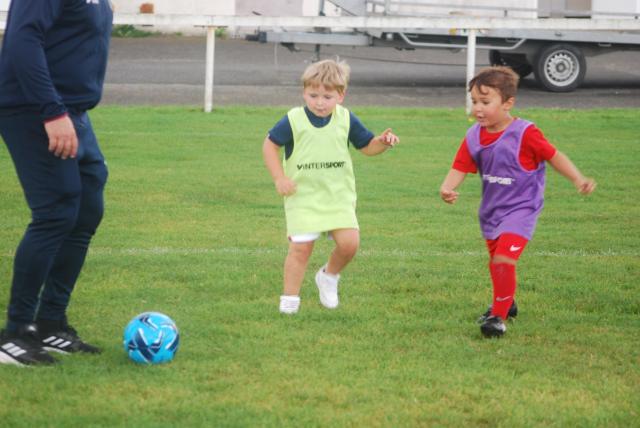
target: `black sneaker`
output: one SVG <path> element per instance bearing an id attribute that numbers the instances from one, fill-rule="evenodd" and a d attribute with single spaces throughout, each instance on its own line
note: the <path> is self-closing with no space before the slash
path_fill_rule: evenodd
<path id="1" fill-rule="evenodd" d="M 67 324 L 66 319 L 60 321 L 38 320 L 39 334 L 40 342 L 45 350 L 56 352 L 63 354 L 77 353 L 79 352 L 95 354 L 101 353 L 101 349 L 95 346 L 82 341 L 74 328 Z"/>
<path id="2" fill-rule="evenodd" d="M 507 318 L 513 318 L 517 317 L 518 313 L 518 308 L 515 300 L 514 299 L 511 306 L 509 309 L 508 313 Z M 485 322 L 490 315 L 491 317 L 492 304 L 483 315 L 479 317 L 478 322 L 477 320 L 478 324 L 481 324 Z"/>
<path id="3" fill-rule="evenodd" d="M 35 365 L 50 365 L 58 362 L 43 349 L 37 335 L 37 327 L 33 324 L 27 324 L 22 327 L 15 333 L 10 333 L 4 329 L 0 333 L 0 364 L 12 364 L 20 366 Z"/>
<path id="4" fill-rule="evenodd" d="M 481 324 L 480 328 L 483 335 L 488 338 L 495 337 L 499 337 L 503 335 L 506 331 L 506 326 L 500 316 L 490 316 Z"/>

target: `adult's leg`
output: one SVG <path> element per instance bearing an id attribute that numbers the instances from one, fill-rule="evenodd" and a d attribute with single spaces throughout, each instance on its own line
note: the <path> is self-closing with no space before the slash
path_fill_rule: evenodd
<path id="1" fill-rule="evenodd" d="M 77 132 L 79 144 L 78 160 L 81 188 L 79 213 L 73 229 L 64 240 L 57 253 L 43 289 L 37 316 L 38 320 L 64 321 L 71 295 L 85 260 L 90 242 L 102 218 L 104 210 L 104 204 L 103 193 L 108 174 L 103 155 L 100 150 L 88 116 L 85 112 L 82 116 L 71 116 Z"/>
<path id="2" fill-rule="evenodd" d="M 23 114 L 0 118 L 0 132 L 9 150 L 26 199 L 32 215 L 32 219 L 16 251 L 14 262 L 14 270 L 8 312 L 8 330 L 16 330 L 22 325 L 33 322 L 40 291 L 62 243 L 75 226 L 80 203 L 81 184 L 77 158 L 63 160 L 48 151 L 48 138 L 41 120 L 37 114 Z"/>

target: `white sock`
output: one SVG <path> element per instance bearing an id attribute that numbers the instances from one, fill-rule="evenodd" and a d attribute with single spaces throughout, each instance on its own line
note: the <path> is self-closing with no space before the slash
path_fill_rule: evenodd
<path id="1" fill-rule="evenodd" d="M 324 265 L 322 268 L 322 273 L 328 277 L 328 278 L 336 280 L 336 282 L 339 281 L 340 277 L 340 274 L 333 274 L 329 273 L 326 271 L 327 265 Z"/>
<path id="2" fill-rule="evenodd" d="M 281 313 L 293 314 L 298 312 L 300 304 L 300 296 L 281 295 L 280 298 L 280 304 L 279 308 Z"/>

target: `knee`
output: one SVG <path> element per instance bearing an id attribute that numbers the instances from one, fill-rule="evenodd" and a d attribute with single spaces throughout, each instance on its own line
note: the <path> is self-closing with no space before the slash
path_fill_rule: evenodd
<path id="1" fill-rule="evenodd" d="M 294 259 L 299 262 L 307 262 L 311 255 L 313 247 L 312 245 L 300 244 L 290 244 L 288 256 Z"/>
<path id="2" fill-rule="evenodd" d="M 64 234 L 70 233 L 74 228 L 77 222 L 80 205 L 80 191 L 71 191 L 60 195 L 54 202 L 40 206 L 32 207 L 32 226 L 41 229 L 54 230 L 59 233 Z"/>
<path id="3" fill-rule="evenodd" d="M 80 208 L 77 219 L 76 228 L 93 234 L 102 220 L 104 212 L 104 204 L 102 198 L 90 198 L 92 200 L 84 201 Z"/>
<path id="4" fill-rule="evenodd" d="M 352 240 L 342 241 L 336 244 L 336 249 L 345 257 L 351 258 L 355 256 L 359 248 L 359 239 L 354 239 Z"/>
<path id="5" fill-rule="evenodd" d="M 82 202 L 79 209 L 78 218 L 76 228 L 93 234 L 102 220 L 104 213 L 104 187 L 106 183 L 107 175 L 106 167 L 103 164 L 101 168 L 96 168 L 93 175 L 88 179 L 83 180 Z"/>

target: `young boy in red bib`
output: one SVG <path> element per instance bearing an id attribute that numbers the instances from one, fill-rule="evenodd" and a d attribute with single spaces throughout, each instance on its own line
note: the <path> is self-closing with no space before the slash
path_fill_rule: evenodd
<path id="1" fill-rule="evenodd" d="M 546 140 L 541 131 L 531 122 L 511 116 L 510 111 L 514 105 L 519 76 L 508 67 L 491 67 L 482 70 L 468 83 L 473 106 L 472 113 L 477 122 L 469 129 L 457 153 L 452 167 L 440 188 L 441 199 L 450 204 L 454 204 L 460 194 L 456 190 L 468 173 L 479 172 L 482 182 L 482 199 L 479 211 L 479 219 L 482 233 L 486 241 L 490 257 L 489 269 L 493 285 L 493 302 L 489 309 L 480 319 L 482 334 L 486 337 L 500 337 L 507 330 L 503 320 L 517 315 L 517 307 L 514 299 L 516 288 L 516 263 L 534 232 L 538 217 L 543 208 L 545 180 L 545 161 L 571 182 L 581 194 L 590 194 L 596 187 L 594 180 L 584 177 L 567 156 L 562 153 Z"/>

